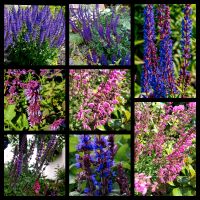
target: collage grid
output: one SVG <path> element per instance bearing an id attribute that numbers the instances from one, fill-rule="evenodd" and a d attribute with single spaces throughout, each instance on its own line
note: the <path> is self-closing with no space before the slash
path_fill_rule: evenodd
<path id="1" fill-rule="evenodd" d="M 9 45 L 5 44 L 5 31 L 4 35 L 4 41 L 1 45 L 4 49 L 4 56 L 1 61 L 3 67 L 0 72 L 2 76 L 1 85 L 4 90 L 2 102 L 2 109 L 4 105 L 4 125 L 2 120 L 1 126 L 4 131 L 4 187 L 1 194 L 5 196 L 61 196 L 65 197 L 72 196 L 129 196 L 171 196 L 196 196 L 196 175 L 198 169 L 192 163 L 185 171 L 190 174 L 191 182 L 195 179 L 195 189 L 184 192 L 181 187 L 181 183 L 171 182 L 170 195 L 164 195 L 167 189 L 159 188 L 157 184 L 166 185 L 161 182 L 155 181 L 156 174 L 147 170 L 159 170 L 157 165 L 151 165 L 152 159 L 157 159 L 150 154 L 154 151 L 157 157 L 167 158 L 167 156 L 161 156 L 159 151 L 163 151 L 159 144 L 167 145 L 167 140 L 173 137 L 178 138 L 175 133 L 170 134 L 168 129 L 184 134 L 179 130 L 187 124 L 186 131 L 191 138 L 186 141 L 180 139 L 179 143 L 186 142 L 188 146 L 193 146 L 189 150 L 196 152 L 194 145 L 194 139 L 196 135 L 196 103 L 199 97 L 198 88 L 196 93 L 190 98 L 186 97 L 176 98 L 163 96 L 155 97 L 144 89 L 142 94 L 138 97 L 138 84 L 141 74 L 136 63 L 138 50 L 135 26 L 138 22 L 135 16 L 137 12 L 137 5 L 129 1 L 120 2 L 113 7 L 105 1 L 105 11 L 114 13 L 108 26 L 105 20 L 100 22 L 105 27 L 106 41 L 101 38 L 101 24 L 97 24 L 97 32 L 90 33 L 86 14 L 78 17 L 84 21 L 77 26 L 70 21 L 70 5 L 74 5 L 79 12 L 78 4 L 82 1 L 51 1 L 44 3 L 33 1 L 24 2 L 19 0 L 15 2 L 5 0 L 1 5 L 4 32 L 9 13 L 5 16 L 5 5 L 40 5 L 31 9 L 24 6 L 24 15 L 17 16 L 17 10 L 9 20 L 26 21 L 26 32 L 22 24 L 16 23 L 17 29 L 6 30 L 18 33 L 22 30 L 21 40 L 18 47 L 24 46 L 27 55 L 20 57 L 23 53 L 20 48 L 9 49 Z M 119 35 L 115 34 L 115 21 L 118 25 L 117 14 L 123 16 L 123 8 L 130 11 L 129 31 L 130 37 L 126 42 Z M 60 170 L 60 181 L 54 177 L 54 181 L 42 180 L 40 173 L 53 163 L 57 163 L 56 158 L 62 159 L 61 163 L 65 170 Z M 19 140 L 19 147 L 14 154 L 10 171 L 5 171 L 5 150 L 11 143 L 17 146 L 16 140 Z M 124 47 L 130 51 L 130 56 L 123 53 L 123 57 L 114 58 L 113 55 L 118 55 L 116 49 L 108 44 L 114 40 L 120 40 L 125 46 L 128 41 L 130 47 Z M 27 177 L 34 182 L 29 183 L 20 179 L 27 169 L 28 165 L 22 167 L 22 163 L 31 161 L 33 155 L 36 162 L 33 166 L 35 170 L 34 177 Z M 73 45 L 70 46 L 70 39 L 80 40 L 80 35 L 86 44 L 74 53 L 81 57 L 86 56 L 84 62 L 75 60 L 77 56 L 71 57 Z M 97 46 L 90 46 L 91 34 L 98 35 L 100 43 L 107 42 L 103 52 L 108 54 L 107 58 L 97 53 L 103 51 Z M 13 182 L 12 186 L 15 190 L 5 190 L 5 184 L 9 184 L 5 178 L 6 173 L 16 178 L 8 180 Z M 40 37 L 40 42 L 32 45 L 30 41 L 35 37 Z M 80 24 L 84 25 L 86 18 L 85 31 L 79 32 Z M 176 174 L 180 172 L 178 168 L 180 163 L 174 162 Z M 41 52 L 32 57 L 32 53 L 38 50 L 39 44 Z M 147 143 L 152 152 L 148 154 L 145 149 Z M 52 44 L 45 43 L 45 37 L 53 41 Z M 24 184 L 26 188 L 24 194 L 19 188 Z M 121 11 L 116 14 L 112 9 L 118 7 Z M 154 55 L 147 51 L 148 60 Z M 174 120 L 178 120 L 181 125 L 173 124 Z M 166 150 L 168 155 L 172 155 L 172 150 Z M 189 157 L 186 159 L 195 159 L 190 162 L 195 162 L 196 157 Z M 41 5 L 51 5 L 50 8 L 39 6 Z M 115 53 L 109 55 L 108 48 Z M 146 20 L 151 20 L 148 12 Z M 23 65 L 17 64 L 27 59 Z M 149 133 L 145 138 L 141 133 Z M 162 131 L 167 133 L 167 137 L 163 136 Z M 167 175 L 163 173 L 162 177 L 167 179 Z M 160 94 L 160 87 L 155 93 Z M 144 156 L 140 161 L 138 155 Z M 45 58 L 52 56 L 51 61 Z M 15 132 L 20 130 L 24 135 Z M 34 37 L 34 29 L 38 35 Z M 11 52 L 12 56 L 8 56 L 7 52 Z M 81 64 L 73 64 L 73 62 L 80 62 Z M 153 88 L 153 82 L 148 84 Z M 8 44 L 15 41 L 8 40 Z M 154 121 L 154 128 L 150 127 Z M 85 13 L 84 6 L 81 11 Z M 61 20 L 65 25 L 59 24 Z M 150 43 L 148 49 L 154 44 Z M 150 78 L 143 76 L 144 80 Z M 193 187 L 192 182 L 188 187 Z M 59 53 L 57 49 L 63 49 Z M 163 130 L 158 126 L 164 126 Z M 120 46 L 118 41 L 119 48 L 125 48 Z M 159 133 L 158 135 L 149 132 Z M 95 48 L 91 52 L 90 48 Z M 14 62 L 9 62 L 9 58 Z M 146 87 L 145 82 L 142 87 Z M 157 84 L 157 88 L 162 86 Z M 171 148 L 175 144 L 171 143 Z M 55 172 L 51 172 L 56 177 Z M 41 26 L 40 29 L 34 28 Z M 95 15 L 91 12 L 91 16 Z"/>

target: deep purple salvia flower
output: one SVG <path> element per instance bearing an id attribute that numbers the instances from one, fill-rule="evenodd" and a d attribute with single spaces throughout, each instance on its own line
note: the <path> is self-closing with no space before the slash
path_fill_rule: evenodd
<path id="1" fill-rule="evenodd" d="M 150 92 L 151 88 L 152 87 L 156 89 L 156 71 L 158 66 L 157 49 L 155 43 L 155 25 L 154 16 L 153 5 L 151 4 L 147 4 L 146 8 L 144 10 L 144 16 L 145 20 L 144 23 L 144 64 L 142 73 L 141 82 L 142 88 L 141 86 L 141 91 L 146 93 L 147 94 Z"/>
<path id="2" fill-rule="evenodd" d="M 39 92 L 40 88 L 40 84 L 36 81 L 30 81 L 26 84 L 25 89 L 25 94 L 26 98 L 29 103 L 29 105 L 27 109 L 28 114 L 28 118 L 30 126 L 34 126 L 40 124 L 42 116 L 42 114 L 40 110 L 40 101 L 39 103 L 40 97 Z"/>
<path id="3" fill-rule="evenodd" d="M 100 24 L 98 28 L 98 32 L 101 38 L 103 39 L 104 37 L 104 29 L 102 25 Z"/>
<path id="4" fill-rule="evenodd" d="M 154 91 L 154 97 L 157 98 L 164 98 L 168 95 L 172 95 L 176 93 L 175 81 L 174 74 L 174 70 L 172 58 L 172 50 L 173 46 L 172 45 L 172 41 L 170 38 L 171 33 L 170 22 L 170 12 L 169 7 L 164 4 L 159 4 L 158 9 L 158 23 L 161 41 L 160 42 L 160 55 L 159 64 L 157 72 L 157 78 L 156 76 L 157 86 L 156 91 Z"/>
<path id="5" fill-rule="evenodd" d="M 17 161 L 17 177 L 19 177 L 21 175 L 23 162 L 23 152 L 25 147 L 26 141 L 26 135 L 23 135 L 22 139 L 19 153 L 18 157 L 16 161 Z"/>
<path id="6" fill-rule="evenodd" d="M 181 66 L 181 68 L 179 78 L 177 84 L 181 87 L 183 95 L 182 93 L 183 98 L 184 97 L 186 89 L 189 83 L 190 79 L 190 75 L 189 71 L 187 71 L 188 66 L 189 68 L 191 55 L 190 51 L 192 32 L 192 21 L 190 17 L 190 16 L 192 13 L 192 11 L 191 4 L 185 4 L 184 13 L 184 18 L 182 21 L 182 28 L 181 32 L 182 34 L 182 38 L 181 42 L 183 55 L 183 63 Z"/>
<path id="7" fill-rule="evenodd" d="M 119 60 L 119 65 L 130 65 L 130 59 L 126 59 L 120 60 L 121 57 L 117 54 L 117 50 L 122 38 L 119 34 L 117 28 L 119 24 L 120 16 L 121 15 L 117 15 L 114 8 L 111 8 L 112 16 L 110 19 L 107 16 L 105 20 L 107 25 L 102 24 L 100 14 L 100 9 L 98 4 L 96 4 L 96 8 L 91 11 L 88 7 L 84 7 L 81 5 L 79 5 L 78 10 L 71 5 L 69 9 L 70 13 L 70 17 L 69 22 L 71 26 L 73 32 L 77 32 L 81 35 L 84 40 L 85 44 L 95 43 L 99 38 L 102 47 L 101 52 L 97 51 L 95 52 L 97 53 L 96 57 L 92 59 L 90 53 L 86 54 L 87 62 L 90 66 L 91 64 L 95 65 L 99 65 L 97 64 L 106 65 L 115 64 L 115 60 Z M 115 53 L 116 59 L 113 58 L 110 52 Z M 123 57 L 126 56 L 124 52 L 123 53 Z M 91 51 L 95 50 L 94 47 Z M 94 62 L 95 59 L 98 62 Z"/>
<path id="8" fill-rule="evenodd" d="M 119 163 L 117 167 L 118 173 L 118 177 L 117 175 L 116 180 L 119 185 L 121 195 L 125 194 L 126 196 L 130 196 L 130 192 L 129 188 L 128 179 L 126 175 L 125 174 L 122 163 L 120 163 L 120 165 Z"/>
<path id="9" fill-rule="evenodd" d="M 65 36 L 65 19 L 64 14 L 61 7 L 60 11 L 53 16 L 50 11 L 49 6 L 44 6 L 41 10 L 37 5 L 33 5 L 22 10 L 19 5 L 17 12 L 14 6 L 12 10 L 8 10 L 7 8 L 4 8 L 4 50 L 6 50 L 10 47 L 14 45 L 18 37 L 22 32 L 22 27 L 27 30 L 25 33 L 24 38 L 26 42 L 36 42 L 41 45 L 45 41 L 50 42 L 50 47 L 59 47 L 64 44 Z"/>
<path id="10" fill-rule="evenodd" d="M 76 167 L 81 170 L 77 177 L 78 184 L 79 186 L 78 190 L 84 192 L 88 196 L 105 196 L 112 192 L 114 178 L 116 177 L 116 173 L 113 171 L 114 161 L 114 157 L 117 151 L 116 146 L 114 142 L 114 135 L 105 136 L 99 135 L 89 136 L 91 135 L 79 135 L 79 143 L 77 147 L 77 151 L 82 153 L 75 155 L 76 163 Z M 124 182 L 123 190 L 123 194 L 127 196 L 129 195 L 129 189 L 128 183 L 122 167 L 121 166 L 118 177 L 123 178 L 120 183 Z M 85 188 L 82 188 L 81 185 L 82 180 L 86 180 L 86 184 Z M 119 178 L 116 179 L 117 183 Z"/>

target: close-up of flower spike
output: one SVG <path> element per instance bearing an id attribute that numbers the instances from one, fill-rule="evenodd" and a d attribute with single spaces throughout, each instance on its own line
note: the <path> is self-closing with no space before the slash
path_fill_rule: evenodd
<path id="1" fill-rule="evenodd" d="M 181 66 L 179 77 L 178 81 L 177 82 L 178 86 L 182 89 L 182 97 L 184 97 L 186 89 L 188 86 L 191 78 L 190 73 L 187 69 L 188 69 L 190 65 L 191 53 L 191 46 L 192 28 L 192 20 L 190 16 L 191 16 L 192 12 L 191 4 L 185 4 L 185 7 L 183 11 L 184 13 L 184 18 L 182 21 L 182 27 L 181 31 L 182 35 L 181 41 L 182 51 L 183 62 Z"/>
<path id="2" fill-rule="evenodd" d="M 79 138 L 79 142 L 77 146 L 77 152 L 75 155 L 75 161 L 76 161 L 75 165 L 78 170 L 77 178 L 78 186 L 77 191 L 84 193 L 84 196 L 107 196 L 112 193 L 114 182 L 118 182 L 121 194 L 128 196 L 130 195 L 128 179 L 123 168 L 122 164 L 119 164 L 117 172 L 113 170 L 115 165 L 114 158 L 116 154 L 118 149 L 117 145 L 114 140 L 114 135 L 112 134 L 107 136 L 105 135 L 88 135 L 87 134 L 76 136 Z M 85 181 L 84 188 L 82 184 Z"/>
<path id="3" fill-rule="evenodd" d="M 25 95 L 29 103 L 29 105 L 27 109 L 28 114 L 28 118 L 30 125 L 30 126 L 34 126 L 40 124 L 42 116 L 42 114 L 40 110 L 40 94 L 39 96 L 40 84 L 36 81 L 31 81 L 25 85 Z"/>
<path id="4" fill-rule="evenodd" d="M 151 91 L 151 88 L 152 86 L 155 91 L 157 87 L 156 82 L 156 74 L 157 74 L 156 70 L 158 69 L 158 65 L 157 50 L 155 42 L 155 29 L 154 12 L 154 8 L 153 4 L 147 4 L 144 10 L 144 65 L 142 73 L 141 81 L 142 89 L 141 87 L 141 92 L 143 92 L 147 94 Z"/>
<path id="5" fill-rule="evenodd" d="M 184 97 L 188 86 L 190 84 L 191 78 L 190 72 L 188 70 L 190 65 L 191 53 L 192 22 L 191 16 L 192 12 L 191 4 L 185 4 L 184 13 L 184 17 L 182 21 L 182 34 L 181 38 L 182 54 L 182 59 L 180 67 L 179 77 L 177 79 L 175 76 L 175 70 L 177 75 L 177 70 L 174 62 L 176 58 L 174 58 L 173 51 L 173 46 L 175 43 L 172 39 L 173 35 L 171 29 L 170 5 L 164 4 L 160 4 L 156 5 L 152 4 L 146 4 L 144 11 L 144 28 L 143 32 L 144 36 L 144 62 L 141 73 L 141 93 L 140 97 L 151 98 L 182 97 Z M 157 31 L 159 37 L 157 37 Z"/>

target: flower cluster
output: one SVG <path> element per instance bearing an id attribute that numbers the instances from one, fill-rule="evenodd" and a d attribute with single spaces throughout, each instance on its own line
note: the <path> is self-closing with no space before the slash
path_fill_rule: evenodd
<path id="1" fill-rule="evenodd" d="M 175 143 L 173 152 L 166 157 L 166 164 L 159 169 L 158 176 L 160 179 L 161 183 L 165 183 L 170 181 L 174 181 L 179 174 L 182 169 L 182 168 L 184 165 L 184 158 L 186 150 L 191 146 L 192 146 L 192 140 L 197 137 L 196 136 L 195 132 L 195 128 L 194 128 L 184 133 L 181 133 L 180 137 L 176 144 Z"/>
<path id="2" fill-rule="evenodd" d="M 158 185 L 157 181 L 156 183 L 155 181 L 152 185 L 151 176 L 147 176 L 143 173 L 135 173 L 134 178 L 135 176 L 134 184 L 135 190 L 140 193 L 142 193 L 142 194 L 144 197 L 149 189 L 153 192 L 155 192 L 156 189 Z"/>
<path id="3" fill-rule="evenodd" d="M 72 79 L 74 86 L 76 84 L 77 92 L 84 97 L 84 98 L 77 114 L 76 115 L 77 120 L 82 122 L 82 126 L 84 130 L 95 130 L 98 126 L 105 125 L 109 121 L 111 114 L 114 110 L 115 105 L 119 103 L 118 98 L 120 95 L 119 84 L 124 78 L 127 70 L 103 70 L 99 71 L 99 75 L 105 78 L 94 91 L 89 80 L 96 77 L 94 72 L 96 70 L 79 70 L 81 71 L 70 70 L 70 75 Z M 71 91 L 70 93 L 71 99 L 75 95 L 75 91 Z M 69 87 L 73 90 L 74 87 Z"/>
<path id="4" fill-rule="evenodd" d="M 99 6 L 97 3 L 95 9 L 92 11 L 87 7 L 80 5 L 76 11 L 72 5 L 70 7 L 70 17 L 69 22 L 73 31 L 79 33 L 83 38 L 88 45 L 91 41 L 95 43 L 98 37 L 98 42 L 100 42 L 102 47 L 106 49 L 104 52 L 100 54 L 93 47 L 92 52 L 88 51 L 87 58 L 87 63 L 90 65 L 96 65 L 99 63 L 103 65 L 115 64 L 115 62 L 119 62 L 120 65 L 130 65 L 131 63 L 130 53 L 125 53 L 119 50 L 120 43 L 122 39 L 120 34 L 117 29 L 119 25 L 120 16 L 116 12 L 113 7 L 112 10 L 111 18 L 106 17 L 106 25 L 101 21 L 100 16 L 100 11 Z M 110 49 L 110 51 L 118 50 L 118 52 L 111 55 L 107 55 L 106 50 Z"/>
<path id="5" fill-rule="evenodd" d="M 18 112 L 19 118 L 23 115 L 24 123 L 20 123 L 20 125 L 16 123 L 10 121 L 13 119 L 9 119 L 8 126 L 11 124 L 14 130 L 28 129 L 28 128 L 33 129 L 39 127 L 41 128 L 44 124 L 44 122 L 48 122 L 50 130 L 57 130 L 65 127 L 65 121 L 63 117 L 62 107 L 64 110 L 64 102 L 60 107 L 59 111 L 52 106 L 50 101 L 48 114 L 50 110 L 54 110 L 57 112 L 53 112 L 49 115 L 45 114 L 43 111 L 48 109 L 44 109 L 43 102 L 47 103 L 47 99 L 50 98 L 54 99 L 58 102 L 58 95 L 57 91 L 62 91 L 62 88 L 64 88 L 64 78 L 61 83 L 57 89 L 59 89 L 54 92 L 52 88 L 53 93 L 46 95 L 47 91 L 45 87 L 46 83 L 60 83 L 60 81 L 55 80 L 57 76 L 63 78 L 63 71 L 59 69 L 52 69 L 54 70 L 47 69 L 43 69 L 39 71 L 30 69 L 29 70 L 23 69 L 7 69 L 4 73 L 4 93 L 7 105 L 5 107 L 10 107 L 10 103 L 15 105 L 13 107 L 17 108 L 19 105 L 20 109 L 18 110 L 16 109 L 15 112 Z M 64 97 L 59 99 L 60 103 Z M 4 112 L 8 112 L 5 109 Z M 16 119 L 18 122 L 20 119 Z M 21 124 L 21 128 L 18 128 Z"/>
<path id="6" fill-rule="evenodd" d="M 192 13 L 192 11 L 191 4 L 186 4 L 184 10 L 184 18 L 182 21 L 182 28 L 181 32 L 182 34 L 182 38 L 181 42 L 183 55 L 183 64 L 180 70 L 180 74 L 177 83 L 182 89 L 183 90 L 183 94 L 182 96 L 184 97 L 186 89 L 189 84 L 190 80 L 190 74 L 188 70 L 187 72 L 187 69 L 190 65 L 190 61 L 191 55 L 190 51 L 192 32 L 192 21 L 190 17 L 190 16 Z"/>
<path id="7" fill-rule="evenodd" d="M 37 5 L 31 5 L 33 6 L 28 6 L 24 9 L 18 6 L 17 10 L 14 6 L 10 11 L 5 6 L 4 11 L 4 50 L 7 50 L 8 48 L 13 46 L 20 35 L 24 30 L 27 30 L 23 34 L 24 40 L 29 43 L 36 40 L 39 45 L 48 40 L 51 47 L 59 47 L 64 44 L 65 38 L 65 18 L 62 9 L 54 16 L 51 13 L 49 6 L 45 6 L 41 8 Z"/>
<path id="8" fill-rule="evenodd" d="M 189 148 L 193 146 L 196 136 L 196 127 L 195 123 L 196 107 L 196 102 L 191 102 L 180 105 L 175 105 L 171 102 L 165 104 L 159 103 L 149 103 L 135 103 L 135 153 L 134 157 L 135 163 L 135 191 L 144 195 L 146 195 L 148 191 L 155 192 L 161 184 L 166 183 L 170 181 L 174 181 L 180 173 L 184 165 L 184 160 L 188 155 Z M 156 107 L 156 110 L 152 110 L 153 107 Z M 145 166 L 148 165 L 148 168 Z"/>
<path id="9" fill-rule="evenodd" d="M 118 169 L 118 176 L 116 178 L 117 183 L 119 184 L 120 190 L 121 195 L 126 194 L 124 195 L 130 196 L 130 194 L 128 180 L 127 176 L 125 175 L 122 163 L 121 163 L 117 165 Z"/>
<path id="10" fill-rule="evenodd" d="M 57 130 L 61 127 L 60 126 L 64 125 L 65 120 L 63 119 L 57 119 L 59 120 L 55 120 L 53 123 L 53 124 L 50 125 L 50 130 Z"/>
<path id="11" fill-rule="evenodd" d="M 39 97 L 40 83 L 39 85 L 38 81 L 32 81 L 34 80 L 30 81 L 25 85 L 25 94 L 26 98 L 29 103 L 29 105 L 27 109 L 28 114 L 28 118 L 30 125 L 30 126 L 34 126 L 40 124 L 42 116 L 42 114 L 40 110 L 40 101 L 39 103 L 40 95 Z"/>
<path id="12" fill-rule="evenodd" d="M 88 135 L 79 135 L 79 143 L 77 147 L 77 151 L 84 152 L 80 154 L 76 154 L 76 167 L 82 169 L 80 173 L 78 174 L 77 179 L 80 184 L 84 180 L 86 180 L 86 185 L 83 192 L 88 196 L 103 196 L 107 195 L 112 192 L 113 185 L 114 179 L 116 175 L 112 168 L 114 165 L 114 157 L 116 153 L 116 147 L 114 144 L 114 135 L 106 136 L 96 135 L 92 137 Z M 117 181 L 121 190 L 126 195 L 130 194 L 129 188 L 127 180 L 128 180 L 124 173 L 121 164 L 120 166 L 119 174 L 116 181 Z M 77 189 L 81 192 L 81 187 Z M 123 185 L 122 182 L 127 184 Z M 125 186 L 128 188 L 123 187 Z"/>
<path id="13" fill-rule="evenodd" d="M 158 26 L 158 31 L 160 36 L 159 51 L 159 57 L 157 54 L 156 39 L 154 13 L 154 8 L 153 4 L 147 4 L 144 10 L 144 64 L 141 77 L 141 92 L 147 95 L 144 97 L 164 98 L 178 94 L 176 82 L 174 74 L 173 57 L 172 52 L 173 46 L 171 38 L 170 17 L 170 11 L 169 7 L 165 4 L 158 4 L 157 12 Z M 178 82 L 179 87 L 183 90 L 181 92 L 184 97 L 186 88 L 189 83 L 190 79 L 189 72 L 185 70 L 189 65 L 189 60 L 191 56 L 189 52 L 190 52 L 190 42 L 192 26 L 192 20 L 190 19 L 191 9 L 190 4 L 186 4 L 184 11 L 185 15 L 182 24 L 182 45 L 184 62 L 181 68 L 180 75 Z"/>
<path id="14" fill-rule="evenodd" d="M 40 185 L 38 180 L 36 180 L 34 185 L 33 188 L 34 192 L 37 194 L 39 194 L 40 189 Z"/>

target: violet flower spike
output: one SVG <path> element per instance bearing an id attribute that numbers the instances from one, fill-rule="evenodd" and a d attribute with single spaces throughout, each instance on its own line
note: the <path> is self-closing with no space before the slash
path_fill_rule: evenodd
<path id="1" fill-rule="evenodd" d="M 40 105 L 39 101 L 40 97 L 39 92 L 40 88 L 40 84 L 36 81 L 30 81 L 26 84 L 25 88 L 26 87 L 25 91 L 25 95 L 29 103 L 29 105 L 27 109 L 28 114 L 28 118 L 30 126 L 32 126 L 39 125 L 41 121 L 42 117 L 42 114 L 40 110 Z"/>

